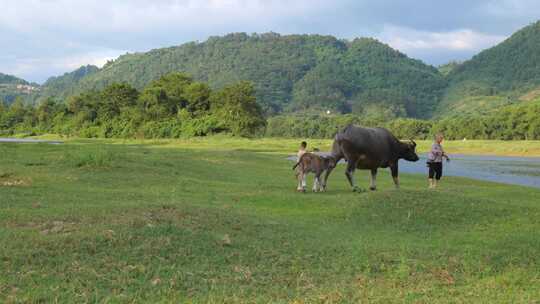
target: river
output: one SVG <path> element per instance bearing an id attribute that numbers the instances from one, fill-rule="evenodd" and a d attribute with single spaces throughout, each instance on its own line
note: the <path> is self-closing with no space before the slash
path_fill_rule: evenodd
<path id="1" fill-rule="evenodd" d="M 0 143 L 40 143 L 57 144 L 61 144 L 64 142 L 58 141 L 44 140 L 32 139 L 28 139 L 10 138 L 0 138 Z"/>

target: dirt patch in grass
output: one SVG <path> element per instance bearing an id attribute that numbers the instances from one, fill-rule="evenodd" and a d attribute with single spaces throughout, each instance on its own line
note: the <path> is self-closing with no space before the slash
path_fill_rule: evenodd
<path id="1" fill-rule="evenodd" d="M 29 178 L 25 178 L 17 177 L 15 174 L 7 172 L 9 173 L 0 173 L 0 187 L 20 187 L 29 186 L 31 185 L 31 181 Z"/>
<path id="2" fill-rule="evenodd" d="M 48 222 L 38 226 L 42 235 L 55 234 L 66 234 L 76 230 L 75 223 L 71 223 L 62 221 L 51 221 L 53 222 Z"/>

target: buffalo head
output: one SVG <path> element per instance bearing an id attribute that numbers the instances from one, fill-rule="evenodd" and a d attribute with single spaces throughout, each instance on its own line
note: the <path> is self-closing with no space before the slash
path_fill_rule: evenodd
<path id="1" fill-rule="evenodd" d="M 402 148 L 401 154 L 401 158 L 402 158 L 408 161 L 415 162 L 419 160 L 419 158 L 415 151 L 416 149 L 417 144 L 412 139 L 407 143 L 403 143 Z"/>

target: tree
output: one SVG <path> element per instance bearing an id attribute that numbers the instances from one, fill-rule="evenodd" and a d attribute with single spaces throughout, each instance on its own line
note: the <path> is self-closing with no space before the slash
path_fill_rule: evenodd
<path id="1" fill-rule="evenodd" d="M 160 98 L 160 105 L 165 108 L 168 114 L 176 114 L 181 109 L 186 107 L 188 103 L 184 95 L 186 88 L 194 82 L 191 77 L 183 73 L 173 73 L 163 76 L 157 80 L 150 83 L 145 89 L 145 91 L 157 92 L 161 90 L 160 97 L 163 93 L 166 98 Z"/>
<path id="2" fill-rule="evenodd" d="M 139 106 L 144 114 L 143 114 L 147 120 L 158 120 L 166 117 L 170 115 L 171 111 L 168 97 L 166 93 L 162 88 L 156 87 L 148 87 L 144 89 L 139 98 L 138 101 Z"/>
<path id="3" fill-rule="evenodd" d="M 210 108 L 210 97 L 211 91 L 208 85 L 203 83 L 195 82 L 185 87 L 184 91 L 183 96 L 186 101 L 186 107 L 189 113 L 190 113 L 194 116 L 199 116 L 207 112 Z"/>
<path id="4" fill-rule="evenodd" d="M 75 127 L 79 128 L 85 125 L 94 124 L 98 117 L 98 113 L 100 101 L 100 93 L 95 91 L 89 91 L 77 96 L 73 96 L 67 99 L 67 108 L 68 112 L 74 116 L 73 122 Z"/>
<path id="5" fill-rule="evenodd" d="M 256 102 L 253 83 L 247 82 L 239 82 L 241 83 L 226 87 L 212 95 L 211 100 L 212 111 L 218 118 L 221 123 L 234 135 L 247 136 L 251 136 L 255 135 L 259 132 L 266 126 L 266 122 L 263 116 L 261 107 Z"/>
<path id="6" fill-rule="evenodd" d="M 39 124 L 43 126 L 44 126 L 50 123 L 55 114 L 56 110 L 56 102 L 51 98 L 47 98 L 41 102 L 35 111 L 36 113 L 37 119 Z"/>
<path id="7" fill-rule="evenodd" d="M 3 129 L 8 129 L 8 127 L 5 122 L 5 118 L 7 111 L 6 107 L 3 101 L 0 100 L 0 131 L 3 131 Z"/>
<path id="8" fill-rule="evenodd" d="M 99 114 L 102 118 L 107 119 L 117 116 L 121 113 L 122 109 L 128 108 L 134 106 L 137 102 L 139 94 L 137 90 L 130 85 L 126 83 L 114 83 L 103 90 L 100 95 L 100 112 Z"/>
<path id="9" fill-rule="evenodd" d="M 24 104 L 24 100 L 20 97 L 17 97 L 14 102 L 10 105 L 9 109 L 6 114 L 5 120 L 7 125 L 10 127 L 12 127 L 19 123 L 22 123 L 25 119 L 26 113 L 27 115 L 27 110 Z"/>

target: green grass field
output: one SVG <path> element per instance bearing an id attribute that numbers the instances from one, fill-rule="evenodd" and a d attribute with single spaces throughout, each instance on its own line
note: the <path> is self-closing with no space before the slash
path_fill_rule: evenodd
<path id="1" fill-rule="evenodd" d="M 176 147 L 194 149 L 212 149 L 216 150 L 247 149 L 259 151 L 268 151 L 288 153 L 294 153 L 298 148 L 299 142 L 306 139 L 263 138 L 254 140 L 246 139 L 231 138 L 226 136 L 215 136 L 206 138 L 178 139 L 170 140 L 166 139 L 150 140 L 109 140 L 106 142 L 129 144 L 154 144 L 165 145 L 169 147 Z M 459 140 L 449 141 L 447 140 L 442 143 L 448 153 L 453 154 L 487 155 L 510 156 L 540 157 L 540 141 L 524 141 L 480 140 Z M 332 140 L 328 139 L 308 139 L 309 149 L 318 148 L 322 151 L 331 151 Z M 433 142 L 429 140 L 417 140 L 419 153 L 426 153 Z M 30 138 L 57 140 L 60 138 L 56 135 L 51 134 L 42 136 L 32 137 Z"/>
<path id="2" fill-rule="evenodd" d="M 63 145 L 31 144 L 0 144 L 0 303 L 142 303 L 540 303 L 540 190 L 455 178 L 445 178 L 439 191 L 428 190 L 424 176 L 401 175 L 402 188 L 396 191 L 387 172 L 380 174 L 377 192 L 356 194 L 347 186 L 342 166 L 330 177 L 328 193 L 296 193 L 292 164 L 284 159 L 287 153 L 294 153 L 298 140 L 241 140 L 220 137 L 187 141 L 119 141 L 73 140 Z M 310 145 L 328 149 L 329 141 L 311 141 Z M 366 187 L 368 180 L 366 172 L 358 172 L 357 177 Z"/>

